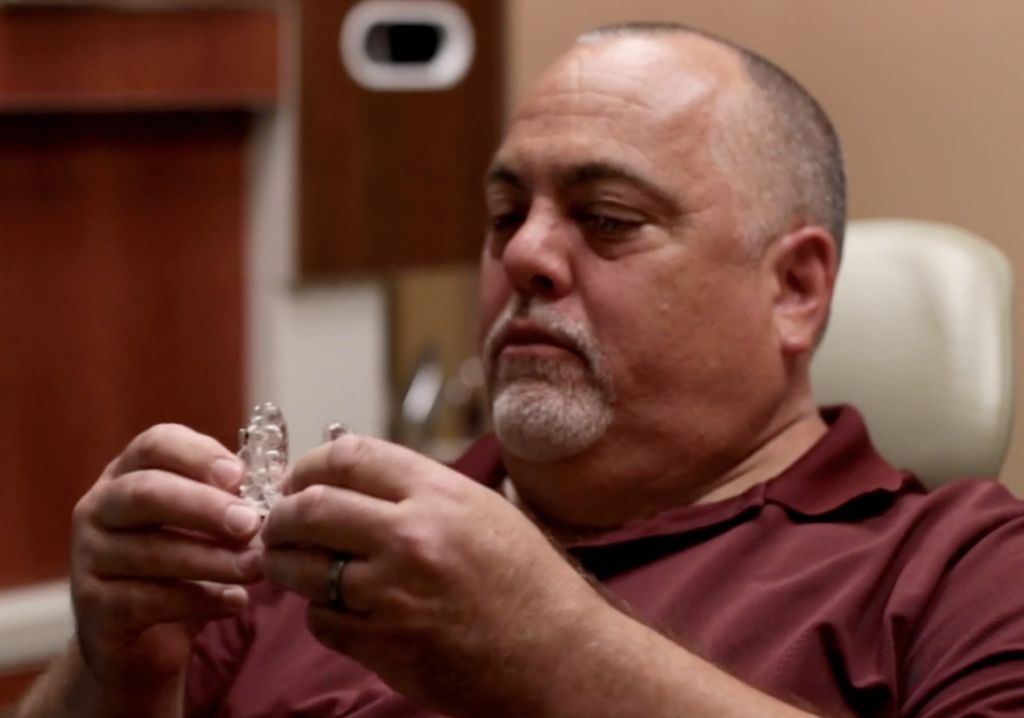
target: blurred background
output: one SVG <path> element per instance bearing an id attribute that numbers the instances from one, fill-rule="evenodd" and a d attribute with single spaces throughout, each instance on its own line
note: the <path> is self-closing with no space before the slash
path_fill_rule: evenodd
<path id="1" fill-rule="evenodd" d="M 1016 70 L 1024 60 L 1024 5 L 1017 0 L 814 3 L 803 0 L 416 0 L 402 4 L 348 0 L 95 0 L 0 0 L 0 472 L 0 590 L 33 585 L 66 575 L 70 508 L 133 435 L 157 422 L 182 422 L 234 446 L 251 404 L 274 400 L 289 419 L 295 453 L 314 446 L 326 421 L 339 420 L 364 433 L 395 438 L 447 458 L 483 427 L 475 362 L 474 266 L 482 235 L 481 177 L 508 113 L 534 77 L 582 32 L 600 24 L 633 19 L 679 20 L 749 46 L 787 69 L 820 99 L 837 124 L 848 158 L 852 217 L 911 217 L 953 223 L 986 237 L 1024 268 L 1020 210 L 1024 173 L 1024 87 Z M 1024 495 L 1024 440 L 1017 429 L 1001 480 Z M 28 675 L 20 665 L 0 697 Z"/>

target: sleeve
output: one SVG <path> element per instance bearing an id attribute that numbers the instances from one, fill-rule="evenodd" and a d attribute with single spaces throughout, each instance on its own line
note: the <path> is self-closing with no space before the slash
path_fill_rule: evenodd
<path id="1" fill-rule="evenodd" d="M 982 495 L 970 496 L 972 506 L 961 506 L 959 514 L 979 517 L 988 528 L 982 531 L 972 519 L 973 528 L 962 533 L 961 545 L 948 555 L 944 576 L 932 590 L 927 609 L 915 625 L 906 627 L 910 640 L 902 671 L 903 691 L 901 718 L 1005 718 L 1024 715 L 1024 507 L 998 486 Z M 955 515 L 946 530 L 959 534 Z"/>
<path id="2" fill-rule="evenodd" d="M 250 589 L 250 606 L 233 618 L 208 623 L 199 634 L 194 642 L 192 659 L 186 677 L 184 704 L 184 714 L 186 718 L 213 718 L 220 714 L 224 700 L 233 684 L 250 650 L 255 632 L 255 614 L 260 604 L 273 593 L 267 584 L 258 584 Z"/>

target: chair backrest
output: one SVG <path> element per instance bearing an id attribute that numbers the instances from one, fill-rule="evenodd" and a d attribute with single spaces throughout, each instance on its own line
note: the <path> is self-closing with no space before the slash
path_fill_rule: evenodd
<path id="1" fill-rule="evenodd" d="M 1012 420 L 1012 271 L 1005 255 L 981 238 L 953 226 L 910 220 L 864 220 L 849 224 L 828 330 L 812 364 L 812 380 L 818 404 L 851 403 L 863 412 L 875 445 L 893 465 L 911 470 L 930 487 L 967 475 L 997 478 L 1008 446 Z"/>

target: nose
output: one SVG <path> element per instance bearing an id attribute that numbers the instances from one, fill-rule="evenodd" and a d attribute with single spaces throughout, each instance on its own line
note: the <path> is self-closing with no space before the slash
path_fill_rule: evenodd
<path id="1" fill-rule="evenodd" d="M 570 290 L 572 283 L 571 249 L 572 245 L 572 226 L 561 219 L 556 211 L 535 204 L 524 222 L 506 244 L 502 252 L 501 260 L 511 283 L 520 293 L 551 300 L 563 296 Z"/>

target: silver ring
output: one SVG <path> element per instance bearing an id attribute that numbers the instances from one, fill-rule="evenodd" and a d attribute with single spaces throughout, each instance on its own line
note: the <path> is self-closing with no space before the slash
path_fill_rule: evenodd
<path id="1" fill-rule="evenodd" d="M 350 555 L 343 553 L 334 553 L 326 574 L 326 586 L 328 598 L 328 604 L 331 609 L 337 612 L 347 612 L 350 611 L 343 598 L 341 588 L 341 578 L 344 569 L 351 557 Z"/>

